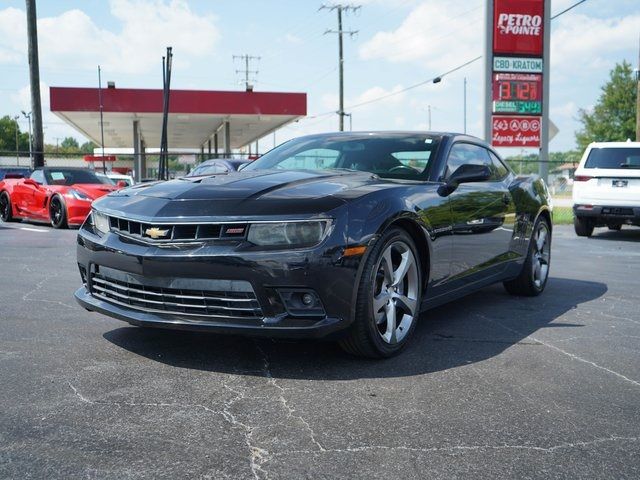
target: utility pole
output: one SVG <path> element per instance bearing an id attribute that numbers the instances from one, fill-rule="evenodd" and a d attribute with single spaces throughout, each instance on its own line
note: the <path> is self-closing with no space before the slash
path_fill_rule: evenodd
<path id="1" fill-rule="evenodd" d="M 104 140 L 103 107 L 102 95 L 101 82 L 101 68 L 98 64 L 98 89 L 99 103 L 100 119 L 101 141 L 101 152 L 103 169 L 103 173 L 106 174 L 106 164 L 105 157 Z"/>
<path id="2" fill-rule="evenodd" d="M 235 70 L 236 74 L 240 73 L 244 73 L 245 79 L 245 87 L 246 91 L 253 91 L 253 86 L 250 82 L 250 75 L 254 73 L 257 77 L 258 70 L 251 70 L 249 67 L 250 61 L 253 60 L 259 61 L 261 57 L 257 56 L 253 56 L 248 54 L 242 55 L 233 55 L 233 59 L 239 59 L 244 60 L 245 68 Z M 254 79 L 255 84 L 256 79 Z"/>
<path id="3" fill-rule="evenodd" d="M 27 113 L 24 111 L 21 112 L 28 121 L 29 131 L 29 153 L 31 166 L 33 167 L 35 163 L 34 161 L 33 148 L 32 125 L 31 124 L 32 112 Z"/>
<path id="4" fill-rule="evenodd" d="M 640 35 L 639 37 L 638 60 L 638 67 L 636 70 L 636 95 L 637 93 L 636 102 L 636 141 L 640 141 Z"/>
<path id="5" fill-rule="evenodd" d="M 15 115 L 17 116 L 14 116 L 15 129 L 15 133 L 16 155 L 16 166 L 19 166 L 19 132 L 18 123 L 19 115 Z"/>
<path id="6" fill-rule="evenodd" d="M 28 40 L 28 52 L 30 76 L 30 81 L 31 103 L 33 116 L 34 126 L 33 138 L 30 144 L 32 152 L 32 168 L 44 166 L 44 144 L 42 122 L 39 70 L 38 50 L 37 27 L 36 0 L 26 0 Z"/>
<path id="7" fill-rule="evenodd" d="M 347 34 L 351 36 L 355 35 L 359 31 L 355 30 L 345 31 L 342 26 L 342 12 L 355 11 L 362 7 L 356 5 L 340 4 L 334 5 L 322 5 L 319 10 L 326 9 L 331 11 L 336 10 L 338 18 L 338 30 L 326 30 L 324 34 L 331 33 L 338 33 L 339 57 L 339 109 L 337 113 L 339 116 L 339 130 L 344 132 L 344 117 L 346 114 L 344 111 L 344 77 L 343 66 L 344 62 L 343 49 L 343 34 Z"/>

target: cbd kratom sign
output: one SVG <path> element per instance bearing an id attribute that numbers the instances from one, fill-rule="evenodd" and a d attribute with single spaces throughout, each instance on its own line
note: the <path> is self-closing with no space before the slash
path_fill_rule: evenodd
<path id="1" fill-rule="evenodd" d="M 540 58 L 512 57 L 502 57 L 498 56 L 493 58 L 493 70 L 497 72 L 511 72 L 534 73 L 541 73 L 543 70 L 543 60 Z"/>

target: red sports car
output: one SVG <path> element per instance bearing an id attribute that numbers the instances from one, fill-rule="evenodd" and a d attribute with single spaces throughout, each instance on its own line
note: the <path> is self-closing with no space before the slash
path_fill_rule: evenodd
<path id="1" fill-rule="evenodd" d="M 90 212 L 92 201 L 121 187 L 115 185 L 103 183 L 92 171 L 80 168 L 58 167 L 45 167 L 34 170 L 28 179 L 6 179 L 0 182 L 0 218 L 5 222 L 21 219 L 38 222 L 48 222 L 55 228 L 62 228 L 81 225 Z"/>

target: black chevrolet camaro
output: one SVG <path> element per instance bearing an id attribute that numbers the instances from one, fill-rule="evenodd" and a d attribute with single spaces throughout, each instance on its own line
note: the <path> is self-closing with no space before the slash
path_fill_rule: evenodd
<path id="1" fill-rule="evenodd" d="M 77 253 L 83 285 L 74 296 L 83 307 L 141 326 L 285 337 L 322 337 L 337 340 L 348 352 L 369 357 L 386 357 L 397 353 L 408 341 L 422 310 L 447 302 L 495 282 L 502 282 L 510 294 L 534 296 L 543 292 L 549 274 L 552 222 L 548 189 L 541 179 L 516 176 L 491 147 L 475 137 L 450 133 L 374 132 L 319 134 L 291 140 L 275 148 L 239 172 L 138 185 L 109 194 L 94 203 L 92 213 L 79 231 Z"/>

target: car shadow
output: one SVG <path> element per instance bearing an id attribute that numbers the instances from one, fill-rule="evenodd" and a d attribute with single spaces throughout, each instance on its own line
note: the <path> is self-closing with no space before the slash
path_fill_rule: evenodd
<path id="1" fill-rule="evenodd" d="M 599 229 L 595 229 L 593 234 L 589 239 L 598 240 L 607 240 L 631 242 L 640 242 L 640 228 L 636 227 L 624 227 L 619 231 L 615 231 Z"/>
<path id="2" fill-rule="evenodd" d="M 154 361 L 181 368 L 245 375 L 303 379 L 338 380 L 411 376 L 441 371 L 482 361 L 497 355 L 515 344 L 531 345 L 533 349 L 540 345 L 526 337 L 543 328 L 578 328 L 583 325 L 553 321 L 578 305 L 601 297 L 607 290 L 606 284 L 561 278 L 550 278 L 545 293 L 537 298 L 512 297 L 505 293 L 501 285 L 492 286 L 459 300 L 424 313 L 407 348 L 398 356 L 379 362 L 347 355 L 333 342 L 309 341 L 284 341 L 148 328 L 126 327 L 114 329 L 103 335 L 106 340 L 126 350 Z"/>

